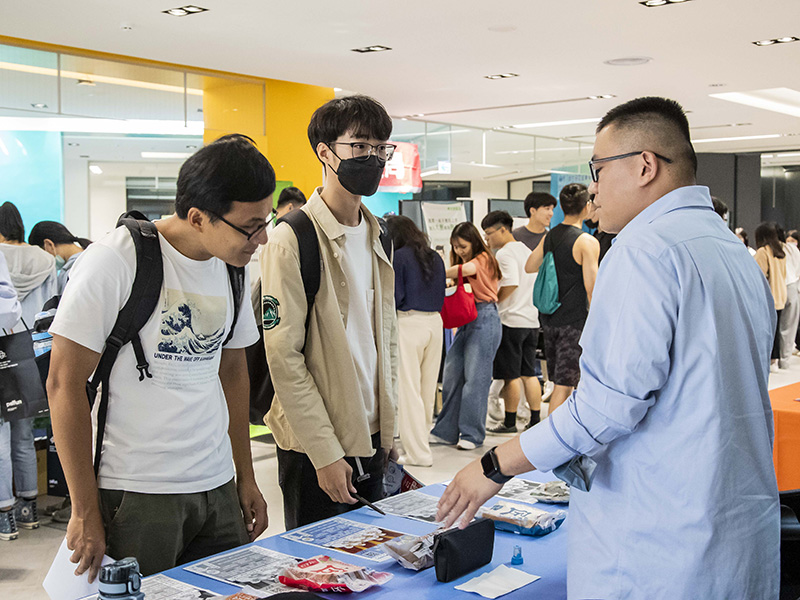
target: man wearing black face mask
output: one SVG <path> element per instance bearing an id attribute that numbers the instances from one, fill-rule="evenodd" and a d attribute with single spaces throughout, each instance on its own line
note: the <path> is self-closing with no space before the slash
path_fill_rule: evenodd
<path id="1" fill-rule="evenodd" d="M 264 312 L 264 338 L 270 371 L 276 394 L 266 419 L 278 445 L 279 483 L 283 491 L 285 526 L 290 529 L 359 507 L 354 493 L 371 501 L 382 498 L 382 478 L 387 455 L 393 451 L 394 411 L 397 395 L 397 328 L 393 291 L 393 270 L 380 241 L 380 224 L 361 202 L 361 198 L 376 193 L 385 165 L 395 150 L 388 141 L 393 123 L 381 104 L 364 95 L 331 100 L 315 112 L 308 129 L 309 140 L 324 169 L 324 186 L 316 190 L 302 210 L 313 223 L 320 248 L 321 282 L 306 324 L 308 305 L 301 276 L 298 238 L 286 222 L 276 226 L 261 258 Z"/>

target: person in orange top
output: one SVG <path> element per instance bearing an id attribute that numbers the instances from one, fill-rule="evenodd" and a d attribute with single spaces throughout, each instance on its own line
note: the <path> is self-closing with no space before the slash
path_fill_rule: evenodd
<path id="1" fill-rule="evenodd" d="M 498 263 L 484 242 L 478 230 L 471 222 L 457 224 L 451 235 L 451 265 L 446 271 L 446 276 L 455 280 L 458 276 L 458 267 L 462 266 L 462 273 L 467 283 L 471 285 L 477 308 L 477 319 L 458 329 L 452 345 L 445 358 L 443 377 L 443 407 L 429 438 L 432 444 L 456 445 L 461 450 L 471 450 L 484 444 L 488 394 L 492 376 L 493 359 L 501 341 L 502 329 L 497 306 L 497 289 L 501 275 Z"/>
<path id="2" fill-rule="evenodd" d="M 775 308 L 780 323 L 781 312 L 786 304 L 787 296 L 786 273 L 786 254 L 779 240 L 776 224 L 766 222 L 759 225 L 755 231 L 755 238 L 757 249 L 755 259 L 768 281 L 773 296 Z M 771 371 L 775 373 L 778 369 L 778 360 L 780 356 L 780 328 L 778 324 L 771 356 Z"/>

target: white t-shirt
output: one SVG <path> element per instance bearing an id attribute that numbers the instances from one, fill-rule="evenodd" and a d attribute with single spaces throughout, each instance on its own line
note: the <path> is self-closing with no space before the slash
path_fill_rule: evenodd
<path id="1" fill-rule="evenodd" d="M 366 220 L 361 214 L 361 223 L 355 227 L 341 226 L 347 238 L 341 250 L 341 263 L 349 288 L 348 314 L 346 328 L 346 334 L 359 382 L 363 401 L 372 433 L 380 431 L 377 401 L 377 350 L 375 338 L 374 315 L 374 289 L 373 276 L 372 245 Z"/>
<path id="2" fill-rule="evenodd" d="M 160 305 L 139 333 L 152 377 L 139 381 L 132 344 L 124 345 L 111 372 L 107 421 L 99 477 L 99 487 L 145 493 L 192 493 L 211 490 L 227 482 L 235 476 L 228 431 L 229 414 L 218 373 L 222 347 L 233 320 L 233 299 L 225 264 L 216 257 L 205 261 L 189 260 L 160 236 L 164 273 Z M 135 252 L 130 232 L 121 226 L 82 252 L 71 274 L 50 332 L 64 337 L 101 354 L 119 312 L 129 297 L 135 272 Z M 248 294 L 244 293 L 235 334 L 225 348 L 243 348 L 259 341 Z"/>
<path id="3" fill-rule="evenodd" d="M 786 256 L 786 281 L 787 285 L 797 282 L 800 278 L 800 251 L 795 245 L 786 243 L 783 245 Z"/>
<path id="4" fill-rule="evenodd" d="M 508 243 L 497 251 L 496 258 L 499 264 L 502 276 L 498 285 L 499 289 L 506 286 L 517 286 L 516 290 L 507 298 L 497 304 L 501 323 L 507 327 L 520 328 L 535 328 L 539 327 L 538 310 L 533 306 L 532 295 L 536 277 L 536 273 L 526 273 L 524 268 L 531 251 L 524 243 L 517 241 Z"/>

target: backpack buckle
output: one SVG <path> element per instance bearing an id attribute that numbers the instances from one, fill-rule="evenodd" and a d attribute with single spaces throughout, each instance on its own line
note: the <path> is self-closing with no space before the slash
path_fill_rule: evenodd
<path id="1" fill-rule="evenodd" d="M 137 364 L 136 368 L 138 369 L 139 373 L 139 380 L 140 382 L 144 380 L 146 375 L 147 378 L 153 378 L 149 370 L 149 363 L 145 362 L 141 364 Z"/>

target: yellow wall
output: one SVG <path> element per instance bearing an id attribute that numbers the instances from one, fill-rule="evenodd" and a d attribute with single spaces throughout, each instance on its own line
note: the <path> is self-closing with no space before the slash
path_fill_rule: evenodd
<path id="1" fill-rule="evenodd" d="M 322 174 L 321 167 L 307 138 L 307 128 L 312 114 L 320 106 L 334 97 L 333 89 L 276 80 L 264 79 L 262 83 L 249 83 L 206 76 L 204 80 L 203 110 L 205 127 L 204 140 L 206 144 L 227 133 L 243 133 L 254 139 L 275 170 L 278 180 L 290 181 L 308 197 L 317 186 L 321 185 Z"/>

